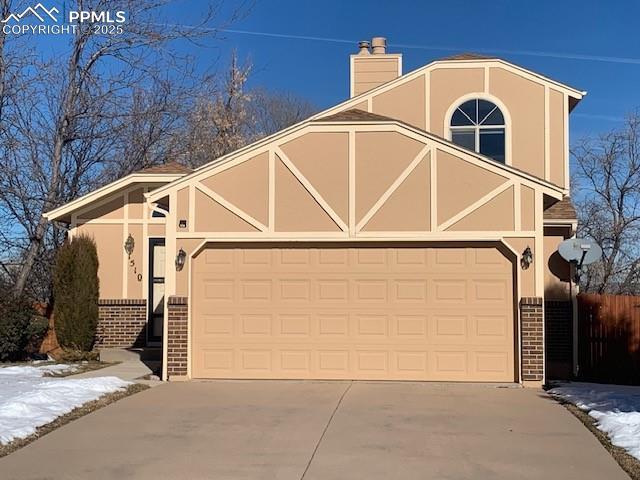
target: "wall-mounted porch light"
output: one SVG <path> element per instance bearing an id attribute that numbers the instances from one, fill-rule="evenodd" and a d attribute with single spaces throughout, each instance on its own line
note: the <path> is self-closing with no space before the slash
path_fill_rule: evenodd
<path id="1" fill-rule="evenodd" d="M 528 269 L 531 264 L 533 261 L 533 255 L 531 250 L 529 246 L 527 246 L 523 252 L 522 255 L 520 262 L 521 268 L 524 270 Z"/>
<path id="2" fill-rule="evenodd" d="M 135 245 L 135 241 L 131 234 L 129 234 L 124 244 L 124 249 L 127 254 L 129 258 L 134 250 Z"/>
<path id="3" fill-rule="evenodd" d="M 176 271 L 181 271 L 183 268 L 185 264 L 186 258 L 186 253 L 181 247 L 176 256 L 175 263 Z"/>

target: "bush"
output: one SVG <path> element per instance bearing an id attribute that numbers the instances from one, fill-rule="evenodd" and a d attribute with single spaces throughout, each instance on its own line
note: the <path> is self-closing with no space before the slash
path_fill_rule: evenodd
<path id="1" fill-rule="evenodd" d="M 0 361 L 14 361 L 24 359 L 26 352 L 26 348 L 29 343 L 33 333 L 32 320 L 34 318 L 35 312 L 31 302 L 25 298 L 17 298 L 10 295 L 4 295 L 0 301 Z"/>
<path id="2" fill-rule="evenodd" d="M 39 351 L 42 343 L 49 329 L 49 321 L 46 317 L 36 314 L 31 320 L 28 329 L 29 340 L 25 350 L 27 354 L 37 354 Z"/>
<path id="3" fill-rule="evenodd" d="M 70 350 L 88 351 L 92 349 L 96 333 L 98 313 L 99 284 L 97 275 L 98 267 L 98 256 L 95 242 L 89 237 L 81 235 L 66 243 L 60 248 L 57 255 L 53 281 L 55 330 L 59 344 L 64 348 Z"/>

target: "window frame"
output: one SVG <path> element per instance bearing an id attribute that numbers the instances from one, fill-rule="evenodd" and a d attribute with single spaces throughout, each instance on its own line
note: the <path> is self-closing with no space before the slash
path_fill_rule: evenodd
<path id="1" fill-rule="evenodd" d="M 475 144 L 479 149 L 480 141 L 480 130 L 485 129 L 491 130 L 492 129 L 504 128 L 505 146 L 505 157 L 504 164 L 511 166 L 511 118 L 508 110 L 504 104 L 498 99 L 493 96 L 483 92 L 474 92 L 462 96 L 455 100 L 449 107 L 445 115 L 443 128 L 446 133 L 445 138 L 452 143 L 453 130 L 469 131 L 474 130 L 474 138 Z M 499 108 L 503 116 L 504 121 L 504 125 L 474 125 L 452 126 L 451 121 L 456 109 L 469 100 L 485 100 L 492 103 Z M 485 156 L 476 150 L 475 153 L 481 155 Z M 492 160 L 498 163 L 503 163 L 498 160 Z M 461 148 L 466 148 L 464 147 L 455 144 Z"/>

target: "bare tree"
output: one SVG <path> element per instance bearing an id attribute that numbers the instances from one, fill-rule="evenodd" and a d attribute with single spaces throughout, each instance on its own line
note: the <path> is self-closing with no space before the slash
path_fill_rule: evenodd
<path id="1" fill-rule="evenodd" d="M 231 57 L 229 67 L 222 79 L 214 77 L 203 83 L 203 89 L 195 100 L 192 111 L 187 116 L 183 131 L 174 139 L 177 146 L 173 148 L 190 166 L 197 167 L 245 145 L 251 141 L 248 129 L 250 95 L 246 92 L 245 85 L 251 69 L 250 64 L 240 64 L 235 53 Z"/>
<path id="2" fill-rule="evenodd" d="M 161 9 L 171 0 L 75 0 L 69 9 L 98 11 L 106 10 L 127 12 L 127 20 L 121 34 L 101 34 L 85 23 L 71 37 L 66 57 L 56 58 L 46 63 L 33 61 L 24 71 L 32 75 L 20 85 L 21 102 L 15 102 L 10 115 L 1 118 L 0 210 L 5 219 L 15 220 L 16 227 L 7 235 L 20 258 L 20 266 L 15 273 L 13 292 L 21 295 L 37 263 L 40 252 L 47 239 L 49 226 L 41 214 L 78 195 L 91 186 L 100 166 L 118 153 L 117 142 L 126 129 L 141 127 L 143 123 L 132 121 L 151 111 L 157 117 L 148 119 L 146 126 L 163 129 L 167 125 L 155 122 L 162 113 L 156 110 L 157 102 L 146 105 L 140 90 L 157 88 L 158 72 L 173 77 L 175 82 L 184 81 L 182 68 L 188 58 L 179 56 L 171 46 L 176 39 L 194 41 L 204 35 L 211 35 L 211 29 L 199 28 L 212 22 L 215 9 L 213 4 L 202 24 L 189 29 L 163 24 L 160 17 Z M 148 159 L 150 141 L 130 151 L 137 164 L 144 164 Z M 143 135 L 156 140 L 160 134 L 148 130 Z M 1 8 L 10 8 L 5 1 Z"/>
<path id="3" fill-rule="evenodd" d="M 0 40 L 0 274 L 11 283 L 14 294 L 26 292 L 37 298 L 47 298 L 50 292 L 50 271 L 56 247 L 65 239 L 63 227 L 48 224 L 41 214 L 135 170 L 172 160 L 198 166 L 307 117 L 313 111 L 307 102 L 284 94 L 271 94 L 265 90 L 248 91 L 246 85 L 251 69 L 249 64 L 240 64 L 234 54 L 228 67 L 219 74 L 197 73 L 193 59 L 174 48 L 176 41 L 199 42 L 204 35 L 215 35 L 216 29 L 201 27 L 214 21 L 220 25 L 214 4 L 201 25 L 187 28 L 163 24 L 159 13 L 170 0 L 75 0 L 69 9 L 127 11 L 127 20 L 122 35 L 96 34 L 88 24 L 70 36 L 66 55 L 43 61 L 28 44 L 28 36 Z M 221 27 L 247 12 L 248 6 L 241 3 Z M 0 0 L 0 15 L 12 11 L 11 0 Z"/>
<path id="4" fill-rule="evenodd" d="M 246 83 L 251 72 L 251 66 L 249 62 L 241 64 L 233 53 L 226 73 L 221 76 L 213 77 L 203 88 L 186 118 L 184 129 L 173 140 L 182 147 L 172 149 L 190 165 L 196 167 L 201 165 L 268 135 L 275 133 L 312 115 L 315 109 L 310 102 L 288 93 L 274 92 L 261 88 L 251 90 L 247 88 Z"/>
<path id="5" fill-rule="evenodd" d="M 273 92 L 263 89 L 254 89 L 251 93 L 251 125 L 252 135 L 255 139 L 270 135 L 308 118 L 318 110 L 312 103 L 305 99 L 286 92 Z"/>
<path id="6" fill-rule="evenodd" d="M 602 135 L 596 139 L 587 139 L 580 142 L 572 151 L 577 167 L 574 190 L 579 219 L 579 235 L 593 238 L 603 249 L 603 261 L 587 267 L 582 281 L 584 290 L 602 293 L 625 294 L 640 294 L 640 115 L 636 113 L 629 116 L 621 128 Z"/>

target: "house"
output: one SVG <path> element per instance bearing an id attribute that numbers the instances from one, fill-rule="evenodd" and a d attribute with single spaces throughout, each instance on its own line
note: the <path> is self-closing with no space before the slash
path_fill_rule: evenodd
<path id="1" fill-rule="evenodd" d="M 570 333 L 571 276 L 569 266 L 556 255 L 557 243 L 574 235 L 577 219 L 569 198 L 568 115 L 586 93 L 498 58 L 467 54 L 437 60 L 403 75 L 401 55 L 387 53 L 384 38 L 359 43 L 359 52 L 350 57 L 351 98 L 306 120 L 191 171 L 176 163 L 137 172 L 45 214 L 49 220 L 68 224 L 70 238 L 83 232 L 96 238 L 100 263 L 100 315 L 98 345 L 104 347 L 163 346 L 163 379 L 233 378 L 422 380 L 516 382 L 536 386 L 545 381 L 545 366 L 572 360 L 566 346 L 545 345 L 545 323 Z"/>

